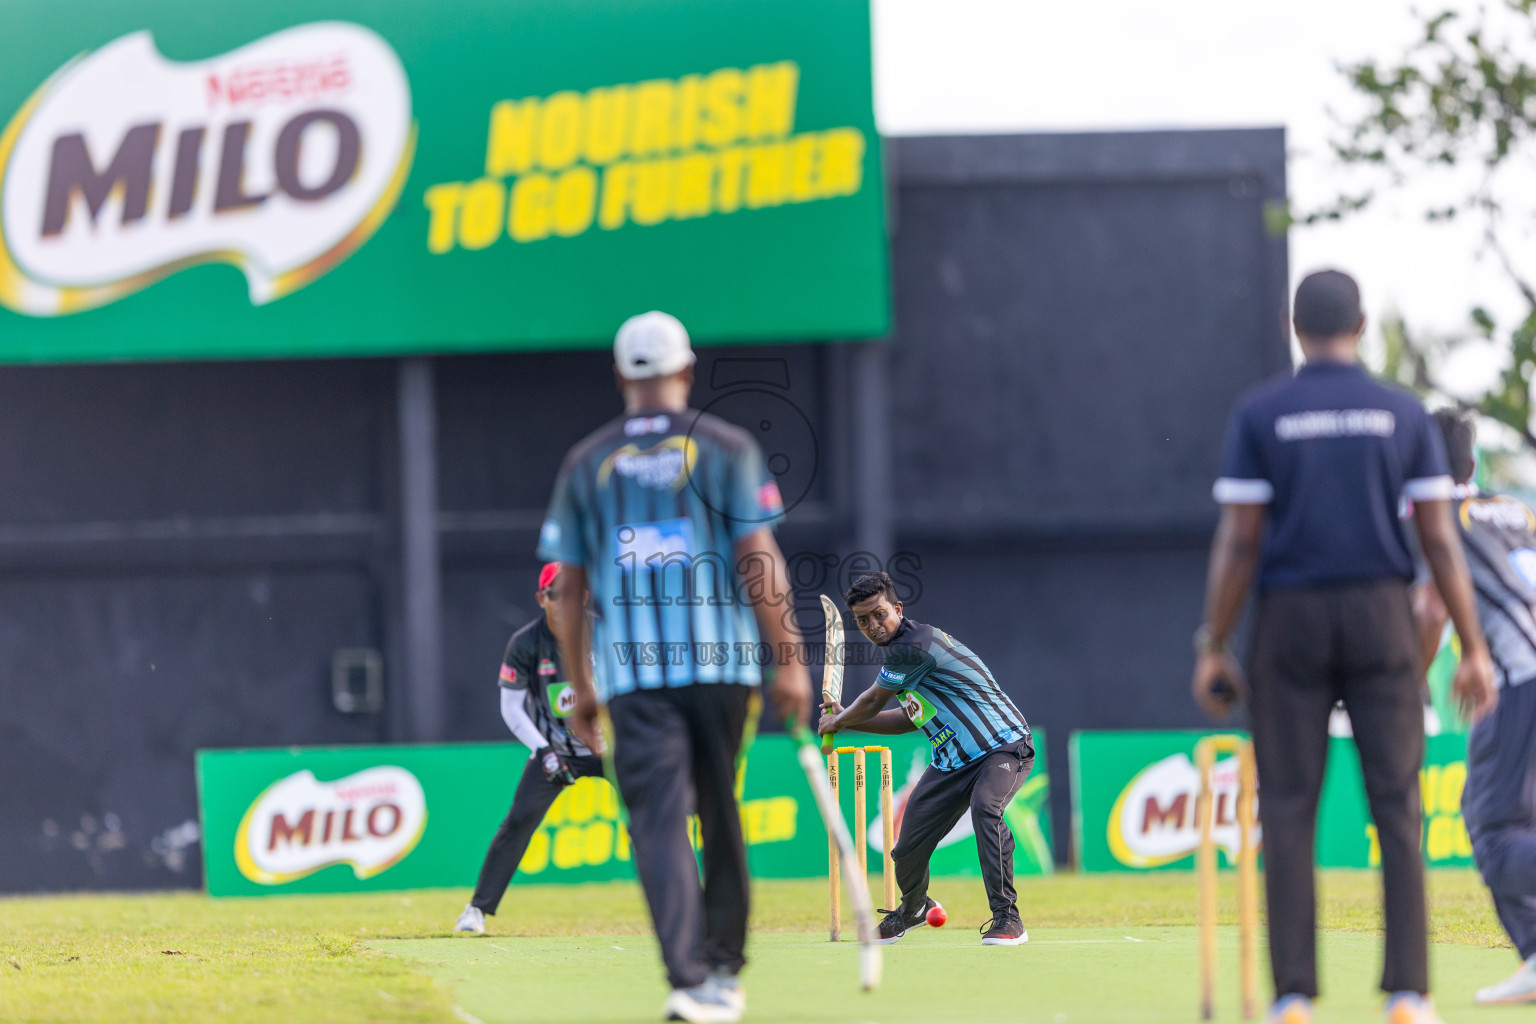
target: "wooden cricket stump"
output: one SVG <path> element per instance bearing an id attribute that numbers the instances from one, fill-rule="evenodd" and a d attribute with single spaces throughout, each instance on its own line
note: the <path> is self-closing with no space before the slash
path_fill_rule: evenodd
<path id="1" fill-rule="evenodd" d="M 1258 923 L 1257 866 L 1258 849 L 1254 838 L 1257 779 L 1252 743 L 1236 735 L 1221 735 L 1202 738 L 1194 748 L 1199 785 L 1195 814 L 1201 831 L 1197 857 L 1201 1019 L 1212 1020 L 1215 1012 L 1215 982 L 1217 971 L 1218 854 L 1214 837 L 1214 816 L 1220 808 L 1215 806 L 1213 776 L 1218 753 L 1236 753 L 1238 761 L 1238 790 L 1234 811 L 1239 833 L 1239 845 L 1236 863 L 1238 878 L 1239 971 L 1242 1018 L 1251 1021 L 1258 1013 L 1257 927 Z"/>
<path id="2" fill-rule="evenodd" d="M 839 755 L 852 754 L 854 758 L 854 809 L 852 830 L 861 875 L 867 879 L 868 872 L 867 771 L 867 753 L 880 754 L 880 808 L 883 836 L 883 881 L 886 901 L 891 908 L 896 908 L 897 894 L 892 850 L 894 843 L 892 756 L 890 748 L 872 745 L 857 747 L 837 747 L 827 755 L 828 780 L 835 799 L 839 792 Z M 836 942 L 841 940 L 841 891 L 839 855 L 836 842 L 829 837 L 830 941 Z"/>
<path id="3" fill-rule="evenodd" d="M 837 842 L 829 830 L 828 839 L 830 904 L 830 941 L 837 942 L 841 940 L 841 906 L 840 857 Z M 827 755 L 827 764 L 828 778 L 834 802 L 839 800 L 838 751 L 835 750 Z"/>
<path id="4" fill-rule="evenodd" d="M 893 858 L 894 832 L 892 752 L 889 748 L 881 748 L 880 753 L 881 816 L 883 829 L 883 872 L 885 901 L 888 908 L 896 909 L 898 898 Z"/>

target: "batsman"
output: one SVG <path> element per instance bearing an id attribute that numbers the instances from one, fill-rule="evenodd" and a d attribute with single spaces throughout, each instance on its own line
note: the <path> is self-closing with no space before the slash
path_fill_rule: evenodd
<path id="1" fill-rule="evenodd" d="M 933 759 L 909 796 L 893 856 L 902 904 L 886 914 L 879 927 L 879 942 L 889 944 L 928 922 L 930 911 L 938 910 L 934 923 L 942 923 L 942 908 L 928 895 L 930 858 L 942 839 L 969 809 L 992 918 L 981 928 L 983 945 L 1017 945 L 1028 941 L 1017 907 L 1013 876 L 1013 837 L 1003 813 L 1033 768 L 1035 752 L 1027 722 L 976 654 L 939 628 L 905 618 L 890 575 L 881 572 L 860 576 L 843 596 L 859 630 L 884 651 L 883 666 L 874 683 L 845 709 L 833 695 L 825 694 L 818 731 L 825 736 L 847 729 L 890 736 L 921 729 L 930 741 Z M 894 696 L 899 698 L 900 708 L 884 710 Z"/>

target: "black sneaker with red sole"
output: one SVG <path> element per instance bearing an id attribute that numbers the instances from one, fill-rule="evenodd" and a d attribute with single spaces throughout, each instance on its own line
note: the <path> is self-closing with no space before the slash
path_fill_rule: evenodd
<path id="1" fill-rule="evenodd" d="M 900 907 L 893 911 L 880 910 L 885 916 L 879 924 L 877 942 L 881 944 L 890 944 L 900 940 L 909 930 L 928 925 L 927 915 L 932 908 L 940 906 L 934 899 L 928 898 L 919 912 L 914 916 L 906 916 Z"/>
<path id="2" fill-rule="evenodd" d="M 1028 935 L 1017 912 L 1010 912 L 1000 915 L 996 915 L 983 926 L 981 944 L 986 945 L 1018 945 L 1028 942 Z"/>

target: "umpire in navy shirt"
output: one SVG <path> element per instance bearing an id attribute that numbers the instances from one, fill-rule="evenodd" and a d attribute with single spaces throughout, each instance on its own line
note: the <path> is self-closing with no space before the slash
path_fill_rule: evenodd
<path id="1" fill-rule="evenodd" d="M 1223 508 L 1210 560 L 1205 623 L 1196 634 L 1195 701 L 1212 716 L 1224 717 L 1246 686 L 1227 646 L 1257 568 L 1257 615 L 1249 653 L 1250 713 L 1260 784 L 1271 958 L 1276 998 L 1272 1022 L 1306 1024 L 1317 993 L 1313 859 L 1317 807 L 1328 751 L 1328 718 L 1339 699 L 1350 713 L 1369 803 L 1380 841 L 1385 909 L 1384 989 L 1389 1024 L 1437 1021 L 1429 1000 L 1419 778 L 1424 749 L 1420 659 L 1408 587 L 1415 573 L 1399 512 L 1403 498 L 1411 502 L 1421 547 L 1463 644 L 1454 689 L 1475 719 L 1487 714 L 1496 700 L 1490 656 L 1478 622 L 1471 583 L 1449 510 L 1453 486 L 1438 430 L 1414 396 L 1374 381 L 1356 362 L 1364 322 L 1357 285 L 1349 276 L 1332 270 L 1308 275 L 1295 292 L 1294 325 L 1306 362 L 1298 372 L 1262 384 L 1242 397 L 1232 413 L 1214 495 Z"/>

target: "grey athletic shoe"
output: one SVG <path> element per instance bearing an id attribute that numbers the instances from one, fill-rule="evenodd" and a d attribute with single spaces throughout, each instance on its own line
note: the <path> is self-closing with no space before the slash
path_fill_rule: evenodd
<path id="1" fill-rule="evenodd" d="M 710 974 L 707 983 L 714 986 L 739 1013 L 744 1013 L 746 1006 L 746 998 L 744 990 L 737 975 L 716 967 Z"/>
<path id="2" fill-rule="evenodd" d="M 483 911 L 472 905 L 467 905 L 460 915 L 453 929 L 455 933 L 466 933 L 480 936 L 485 930 L 485 921 Z"/>
<path id="3" fill-rule="evenodd" d="M 1475 1002 L 1480 1005 L 1510 1005 L 1536 1002 L 1536 955 L 1524 962 L 1515 973 L 1503 981 L 1491 986 L 1478 990 L 1475 995 Z"/>
<path id="4" fill-rule="evenodd" d="M 742 1013 L 715 982 L 707 981 L 702 984 L 684 989 L 673 989 L 663 1007 L 664 1019 L 685 1021 L 689 1024 L 735 1024 L 741 1019 Z"/>

